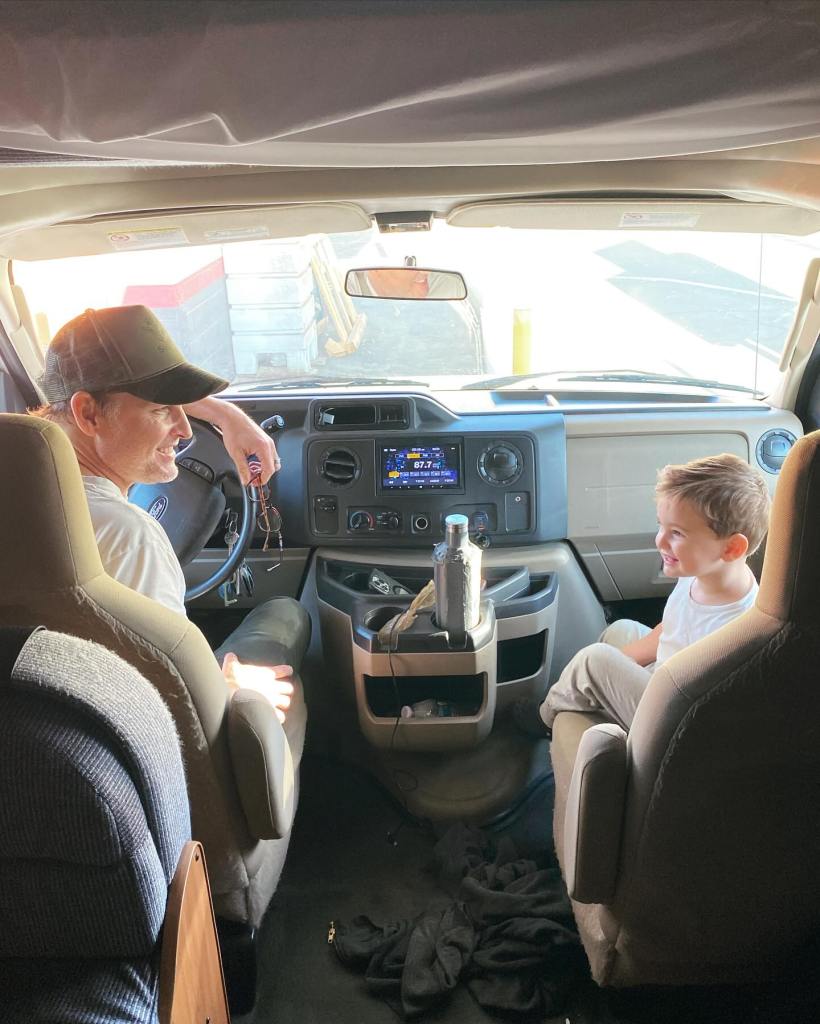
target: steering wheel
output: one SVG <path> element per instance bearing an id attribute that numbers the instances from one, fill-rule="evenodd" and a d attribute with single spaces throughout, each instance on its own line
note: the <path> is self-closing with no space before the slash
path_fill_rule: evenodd
<path id="1" fill-rule="evenodd" d="M 167 533 L 181 565 L 186 565 L 200 552 L 217 527 L 226 507 L 226 499 L 221 485 L 225 479 L 231 479 L 238 485 L 242 498 L 242 510 L 237 542 L 225 560 L 208 578 L 185 591 L 186 602 L 208 593 L 233 575 L 249 547 L 254 531 L 255 519 L 252 502 L 245 487 L 241 484 L 236 467 L 224 446 L 220 432 L 205 422 L 191 419 L 192 439 L 176 457 L 179 472 L 176 479 L 168 483 L 133 485 L 127 498 L 160 522 Z"/>

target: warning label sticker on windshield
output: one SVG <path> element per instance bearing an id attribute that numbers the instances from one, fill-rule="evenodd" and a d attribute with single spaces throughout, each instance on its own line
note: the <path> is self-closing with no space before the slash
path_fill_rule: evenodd
<path id="1" fill-rule="evenodd" d="M 176 227 L 172 228 L 138 229 L 131 231 L 124 231 L 112 232 L 108 234 L 109 242 L 114 249 L 121 250 L 132 250 L 187 245 L 189 241 L 183 229 Z"/>
<path id="2" fill-rule="evenodd" d="M 639 228 L 643 227 L 654 228 L 668 228 L 672 229 L 685 228 L 692 228 L 697 225 L 699 218 L 698 214 L 679 212 L 626 212 L 621 215 L 620 227 Z"/>

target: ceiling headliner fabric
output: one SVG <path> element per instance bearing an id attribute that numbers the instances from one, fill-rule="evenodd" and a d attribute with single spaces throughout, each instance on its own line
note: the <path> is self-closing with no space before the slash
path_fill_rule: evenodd
<path id="1" fill-rule="evenodd" d="M 814 0 L 688 2 L 684 0 L 575 0 L 571 2 L 401 2 L 217 3 L 55 3 L 30 0 L 25 4 L 0 2 L 0 146 L 30 151 L 137 160 L 323 167 L 369 167 L 572 163 L 702 154 L 820 137 L 820 5 Z"/>

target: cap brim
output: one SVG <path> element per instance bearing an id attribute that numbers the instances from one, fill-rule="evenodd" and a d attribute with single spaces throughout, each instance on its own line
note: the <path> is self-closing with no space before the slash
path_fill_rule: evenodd
<path id="1" fill-rule="evenodd" d="M 153 376 L 145 380 L 120 386 L 116 389 L 125 391 L 145 400 L 165 405 L 184 405 L 195 402 L 225 389 L 229 385 L 228 381 L 188 363 L 184 363 Z"/>

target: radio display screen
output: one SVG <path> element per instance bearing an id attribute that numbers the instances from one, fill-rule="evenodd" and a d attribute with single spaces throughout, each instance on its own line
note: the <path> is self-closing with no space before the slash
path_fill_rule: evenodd
<path id="1" fill-rule="evenodd" d="M 383 446 L 381 450 L 381 484 L 383 490 L 429 490 L 461 487 L 461 444 L 437 444 L 425 443 L 410 447 Z"/>

